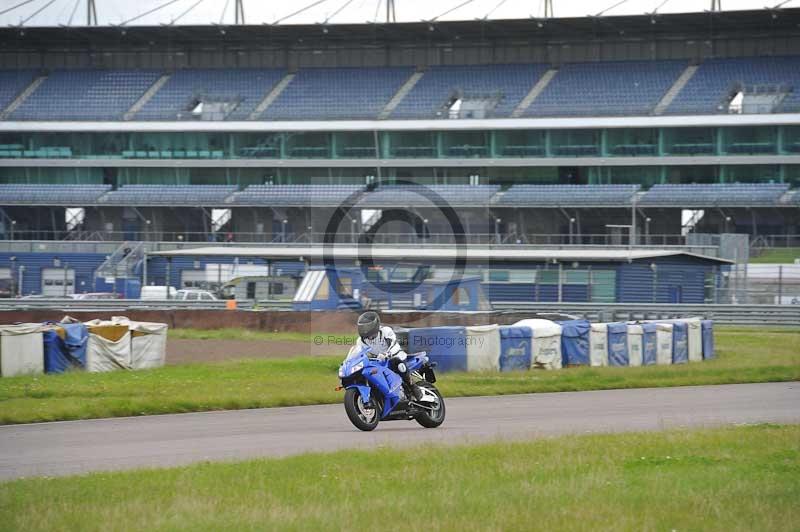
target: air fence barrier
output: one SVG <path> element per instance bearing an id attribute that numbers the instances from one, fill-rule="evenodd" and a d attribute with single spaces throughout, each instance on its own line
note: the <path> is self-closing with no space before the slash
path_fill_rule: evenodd
<path id="1" fill-rule="evenodd" d="M 552 370 L 580 366 L 608 366 L 625 367 L 693 363 L 714 358 L 713 321 L 694 318 L 661 322 L 631 322 L 591 323 L 586 320 L 569 320 L 558 322 L 542 319 L 526 319 L 510 325 L 426 327 L 408 329 L 408 351 L 412 353 L 426 351 L 440 372 L 463 371 L 506 371 L 539 369 Z"/>
<path id="2" fill-rule="evenodd" d="M 110 320 L 94 320 L 82 323 L 69 319 L 62 322 L 29 323 L 14 325 L 0 325 L 0 376 L 6 377 L 75 371 L 100 372 L 156 368 L 164 365 L 166 352 L 167 324 L 136 321 L 123 317 L 115 317 Z"/>

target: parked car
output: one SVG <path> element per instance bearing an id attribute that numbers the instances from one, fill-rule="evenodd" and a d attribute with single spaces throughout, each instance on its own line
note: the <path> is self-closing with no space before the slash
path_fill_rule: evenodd
<path id="1" fill-rule="evenodd" d="M 183 289 L 176 291 L 174 299 L 178 300 L 193 301 L 199 300 L 202 301 L 213 301 L 219 299 L 211 292 L 206 290 L 194 289 Z"/>
<path id="2" fill-rule="evenodd" d="M 118 294 L 109 292 L 98 292 L 94 293 L 72 294 L 73 299 L 79 300 L 118 299 L 121 297 Z"/>

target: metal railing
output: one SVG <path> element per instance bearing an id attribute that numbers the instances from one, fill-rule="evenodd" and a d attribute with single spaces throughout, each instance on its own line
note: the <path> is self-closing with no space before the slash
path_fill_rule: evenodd
<path id="1" fill-rule="evenodd" d="M 747 325 L 769 325 L 800 326 L 800 305 L 696 305 L 674 304 L 644 304 L 622 303 L 617 304 L 597 303 L 543 303 L 493 302 L 494 310 L 544 312 L 556 312 L 568 314 L 598 322 L 606 322 L 640 320 L 652 320 L 694 317 L 702 317 L 713 320 L 720 324 Z"/>

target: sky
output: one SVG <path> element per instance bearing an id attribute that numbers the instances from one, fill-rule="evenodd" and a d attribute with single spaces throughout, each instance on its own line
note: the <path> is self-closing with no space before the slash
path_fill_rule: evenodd
<path id="1" fill-rule="evenodd" d="M 284 24 L 335 23 L 361 23 L 385 19 L 386 0 L 295 0 L 291 1 L 243 0 L 247 24 L 271 24 L 279 21 Z M 178 19 L 174 24 L 214 24 L 234 22 L 234 0 L 95 0 L 100 25 L 119 24 L 168 2 L 166 7 L 128 23 L 130 26 L 168 24 Z M 543 15 L 544 0 L 395 0 L 397 22 L 408 22 L 424 20 L 472 20 L 478 18 L 524 18 Z M 657 9 L 659 13 L 694 12 L 710 8 L 711 0 L 553 0 L 555 17 L 576 17 L 599 14 L 604 11 L 606 15 L 625 15 L 649 13 Z M 50 26 L 70 24 L 75 26 L 86 25 L 86 0 L 0 0 L 0 13 L 24 2 L 19 8 L 0 14 L 0 25 Z M 782 0 L 722 0 L 723 10 L 759 9 L 777 4 Z M 789 0 L 784 7 L 800 7 L 800 0 Z M 295 12 L 314 3 L 307 11 L 291 16 Z"/>

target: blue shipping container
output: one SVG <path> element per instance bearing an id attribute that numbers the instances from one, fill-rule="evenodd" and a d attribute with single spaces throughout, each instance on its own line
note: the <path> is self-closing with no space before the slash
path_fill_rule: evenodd
<path id="1" fill-rule="evenodd" d="M 531 329 L 528 327 L 523 327 L 501 326 L 499 329 L 501 342 L 501 352 L 499 361 L 500 371 L 525 370 L 530 369 L 531 363 L 531 348 L 532 344 Z"/>

